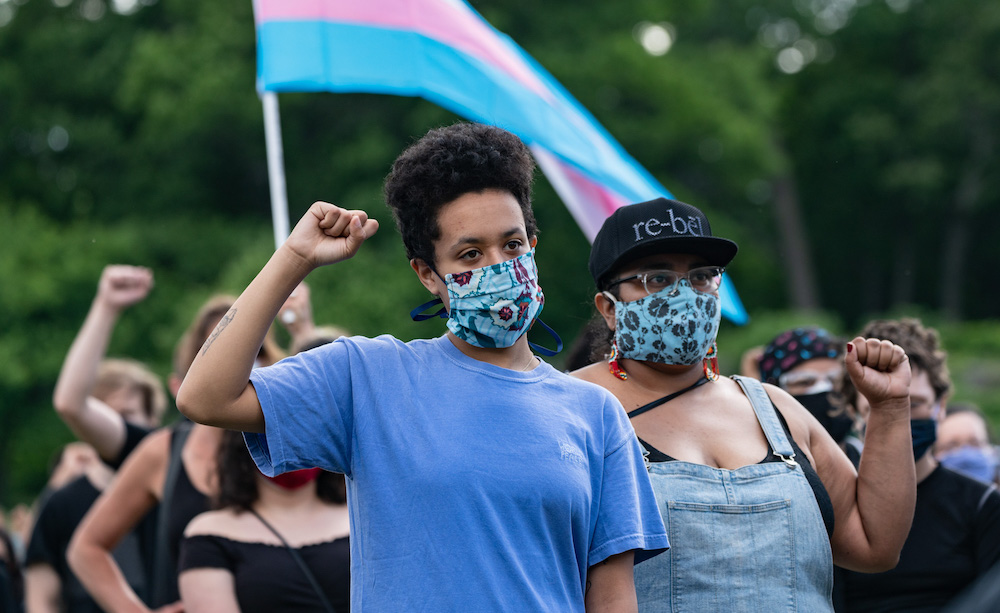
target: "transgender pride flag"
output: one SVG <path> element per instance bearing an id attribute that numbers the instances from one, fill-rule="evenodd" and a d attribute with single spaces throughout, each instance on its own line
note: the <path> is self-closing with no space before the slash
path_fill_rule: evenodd
<path id="1" fill-rule="evenodd" d="M 640 166 L 564 88 L 507 36 L 497 31 L 463 0 L 254 0 L 258 42 L 258 90 L 262 92 L 292 92 L 313 91 L 377 93 L 421 97 L 470 120 L 500 126 L 518 135 L 531 149 L 540 167 L 590 241 L 607 216 L 620 206 L 671 194 Z M 747 315 L 727 278 L 722 289 L 723 314 L 736 323 L 746 322 Z"/>

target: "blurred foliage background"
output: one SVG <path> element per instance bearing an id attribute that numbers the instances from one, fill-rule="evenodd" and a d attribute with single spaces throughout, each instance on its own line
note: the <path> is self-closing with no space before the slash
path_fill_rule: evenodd
<path id="1" fill-rule="evenodd" d="M 705 209 L 717 234 L 735 239 L 742 249 L 730 272 L 752 321 L 742 328 L 725 322 L 719 340 L 723 370 L 735 373 L 741 352 L 798 323 L 819 323 L 848 336 L 873 317 L 919 316 L 940 330 L 956 382 L 956 399 L 978 403 L 1000 424 L 1000 333 L 995 262 L 1000 261 L 997 140 L 1000 123 L 1000 3 L 963 0 L 617 0 L 613 2 L 496 0 L 471 4 L 549 70 L 676 197 Z M 0 373 L 0 507 L 31 499 L 45 481 L 49 459 L 71 436 L 51 408 L 51 394 L 61 361 L 93 298 L 99 273 L 106 263 L 131 263 L 154 268 L 157 286 L 150 298 L 125 313 L 115 333 L 110 354 L 140 358 L 166 377 L 174 344 L 202 301 L 216 291 L 238 293 L 273 251 L 261 106 L 255 92 L 255 42 L 251 0 L 0 0 Z M 428 129 L 457 119 L 421 100 L 364 95 L 286 94 L 280 98 L 292 223 L 317 199 L 365 209 L 385 223 L 391 219 L 381 200 L 381 181 L 397 153 Z M 427 298 L 408 265 L 391 222 L 353 260 L 310 276 L 316 318 L 367 336 L 387 332 L 405 339 L 440 334 L 444 322 L 412 323 L 406 313 Z M 548 301 L 544 318 L 570 343 L 590 316 L 593 288 L 585 267 L 589 244 L 540 172 L 536 189 L 541 277 Z"/>

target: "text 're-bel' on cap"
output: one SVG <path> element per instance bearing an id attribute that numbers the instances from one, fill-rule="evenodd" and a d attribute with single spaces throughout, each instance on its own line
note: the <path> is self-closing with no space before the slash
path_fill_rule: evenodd
<path id="1" fill-rule="evenodd" d="M 689 204 L 664 198 L 657 199 L 620 207 L 606 219 L 593 242 L 589 263 L 589 269 L 598 288 L 602 287 L 608 275 L 629 261 L 657 253 L 682 253 L 703 256 L 709 265 L 726 267 L 737 253 L 738 247 L 736 243 L 727 239 L 712 236 L 710 224 L 702 211 Z"/>

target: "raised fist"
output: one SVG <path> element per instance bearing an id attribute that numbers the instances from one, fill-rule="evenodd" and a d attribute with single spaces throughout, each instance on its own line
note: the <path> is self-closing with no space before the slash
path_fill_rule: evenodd
<path id="1" fill-rule="evenodd" d="M 99 282 L 97 298 L 107 306 L 119 311 L 143 300 L 149 293 L 153 286 L 153 272 L 148 268 L 123 265 L 109 265 L 104 268 Z"/>
<path id="2" fill-rule="evenodd" d="M 864 396 L 872 406 L 891 399 L 908 399 L 911 375 L 909 361 L 903 349 L 889 341 L 876 339 L 857 337 L 849 343 L 845 361 L 846 368 L 858 392 Z"/>

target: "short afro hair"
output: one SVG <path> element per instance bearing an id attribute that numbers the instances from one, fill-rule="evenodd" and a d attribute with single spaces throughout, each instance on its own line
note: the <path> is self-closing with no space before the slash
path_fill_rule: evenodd
<path id="1" fill-rule="evenodd" d="M 385 181 L 384 194 L 401 235 L 408 259 L 419 259 L 434 266 L 434 242 L 441 237 L 436 215 L 442 206 L 468 193 L 479 193 L 490 188 L 510 192 L 519 203 L 528 237 L 537 236 L 537 227 L 531 207 L 531 190 L 535 165 L 528 149 L 518 137 L 500 128 L 483 124 L 462 122 L 432 130 L 406 149 L 395 161 Z"/>

